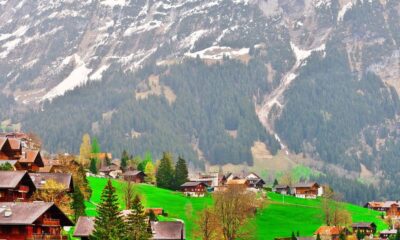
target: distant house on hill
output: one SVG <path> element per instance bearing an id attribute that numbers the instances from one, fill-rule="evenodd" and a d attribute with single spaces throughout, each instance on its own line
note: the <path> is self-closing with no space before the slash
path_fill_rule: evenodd
<path id="1" fill-rule="evenodd" d="M 26 170 L 30 172 L 34 172 L 39 171 L 39 168 L 44 166 L 43 158 L 42 157 L 40 151 L 36 150 L 26 150 L 22 155 L 18 162 L 20 166 L 20 169 L 17 170 Z"/>
<path id="2" fill-rule="evenodd" d="M 365 207 L 374 210 L 378 211 L 385 212 L 387 217 L 396 218 L 398 218 L 400 215 L 400 202 L 396 201 L 387 201 L 383 202 L 369 202 L 363 206 Z"/>
<path id="3" fill-rule="evenodd" d="M 65 226 L 71 226 L 75 225 L 71 221 L 54 203 L 44 202 L 23 202 L 19 203 L 11 202 L 2 202 L 0 208 L 0 239 L 11 239 L 15 240 L 36 239 L 66 239 L 62 237 L 62 228 Z"/>
<path id="4" fill-rule="evenodd" d="M 231 179 L 233 180 L 228 180 L 226 184 L 228 186 L 239 186 L 244 188 L 248 188 L 250 185 L 248 180 L 246 179 Z"/>
<path id="5" fill-rule="evenodd" d="M 152 210 L 153 212 L 156 216 L 163 215 L 164 215 L 164 211 L 163 208 L 146 208 L 145 210 L 145 214 L 147 214 L 148 215 Z"/>
<path id="6" fill-rule="evenodd" d="M 186 196 L 197 197 L 204 197 L 207 190 L 208 185 L 202 182 L 186 182 L 180 186 L 181 190 Z"/>
<path id="7" fill-rule="evenodd" d="M 184 240 L 186 239 L 185 234 L 185 227 L 183 222 L 179 221 L 154 222 L 152 221 L 150 225 L 151 225 L 152 236 L 151 240 Z"/>
<path id="8" fill-rule="evenodd" d="M 371 222 L 357 222 L 352 224 L 353 233 L 360 232 L 366 235 L 367 236 L 375 234 L 376 232 L 377 227 L 375 223 Z"/>
<path id="9" fill-rule="evenodd" d="M 322 188 L 318 183 L 314 182 L 307 182 L 305 183 L 299 183 L 293 186 L 293 193 L 296 197 L 301 198 L 309 198 L 313 199 L 317 197 L 318 196 L 322 196 L 323 192 Z"/>
<path id="10" fill-rule="evenodd" d="M 322 240 L 337 240 L 339 239 L 339 235 L 342 233 L 346 236 L 350 234 L 350 232 L 347 228 L 343 227 L 335 226 L 321 226 L 316 230 L 314 234 L 315 236 L 320 235 L 321 239 Z"/>
<path id="11" fill-rule="evenodd" d="M 146 174 L 141 171 L 133 170 L 129 170 L 131 171 L 125 171 L 127 172 L 123 173 L 123 178 L 125 181 L 129 181 L 137 183 L 143 183 L 146 176 Z"/>
<path id="12" fill-rule="evenodd" d="M 73 181 L 72 176 L 70 173 L 29 173 L 29 175 L 34 183 L 37 189 L 42 189 L 44 185 L 45 185 L 47 181 L 52 180 L 58 183 L 58 184 L 62 184 L 65 188 L 65 191 L 69 192 L 69 193 L 74 191 Z"/>
<path id="13" fill-rule="evenodd" d="M 289 195 L 290 193 L 290 186 L 288 185 L 277 185 L 276 187 L 275 185 L 275 190 L 273 190 L 277 193 L 284 195 Z"/>
<path id="14" fill-rule="evenodd" d="M 103 167 L 99 169 L 100 174 L 104 176 L 109 176 L 115 178 L 119 176 L 123 172 L 120 169 L 120 167 L 114 164 L 109 165 L 111 166 L 103 166 Z"/>
<path id="15" fill-rule="evenodd" d="M 379 235 L 379 239 L 384 240 L 388 239 L 392 236 L 395 236 L 397 234 L 397 230 L 396 229 L 393 229 L 389 230 L 385 230 L 381 231 Z"/>
<path id="16" fill-rule="evenodd" d="M 263 179 L 253 172 L 250 173 L 245 175 L 247 176 L 243 177 L 249 181 L 249 187 L 258 189 L 262 189 L 265 184 L 265 181 Z"/>
<path id="17" fill-rule="evenodd" d="M 89 240 L 89 238 L 92 234 L 94 231 L 95 222 L 95 218 L 93 217 L 80 216 L 76 224 L 75 229 L 73 235 L 73 237 L 77 237 L 82 239 L 83 240 Z"/>
<path id="18" fill-rule="evenodd" d="M 35 191 L 36 189 L 35 185 L 26 171 L 0 171 L 0 202 L 26 201 L 28 201 Z"/>

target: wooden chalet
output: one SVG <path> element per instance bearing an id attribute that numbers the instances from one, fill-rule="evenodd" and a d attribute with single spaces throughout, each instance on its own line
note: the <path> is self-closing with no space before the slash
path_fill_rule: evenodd
<path id="1" fill-rule="evenodd" d="M 320 187 L 319 184 L 315 182 L 309 182 L 305 183 L 299 183 L 293 186 L 294 194 L 296 197 L 301 198 L 312 198 L 310 199 L 316 198 L 316 197 L 321 195 L 320 190 L 319 191 Z"/>
<path id="2" fill-rule="evenodd" d="M 13 154 L 13 158 L 15 159 L 19 159 L 21 157 L 22 153 L 22 144 L 21 140 L 20 140 L 16 138 L 8 138 Z"/>
<path id="3" fill-rule="evenodd" d="M 379 239 L 384 240 L 388 239 L 392 236 L 395 236 L 397 233 L 397 229 L 392 229 L 390 230 L 385 230 L 381 231 L 379 235 Z"/>
<path id="4" fill-rule="evenodd" d="M 9 138 L 1 137 L 0 138 L 0 161 L 5 160 L 15 160 L 14 156 L 14 152 L 13 151 L 9 140 L 7 139 Z"/>
<path id="5" fill-rule="evenodd" d="M 275 192 L 283 195 L 289 195 L 291 193 L 290 188 L 290 186 L 288 185 L 276 185 L 274 189 Z"/>
<path id="6" fill-rule="evenodd" d="M 116 171 L 120 171 L 118 172 L 122 173 L 122 170 L 121 172 L 120 167 L 114 164 L 109 165 L 111 166 L 104 166 L 99 169 L 100 174 L 104 175 L 105 176 L 109 176 L 113 174 L 109 174 Z"/>
<path id="7" fill-rule="evenodd" d="M 125 181 L 129 181 L 137 183 L 143 183 L 145 178 L 146 174 L 141 171 L 133 170 L 129 171 L 125 171 L 127 172 L 123 173 L 123 178 Z"/>
<path id="8" fill-rule="evenodd" d="M 237 186 L 245 188 L 248 188 L 250 185 L 248 180 L 246 179 L 231 179 L 233 180 L 228 180 L 226 184 L 228 186 Z"/>
<path id="9" fill-rule="evenodd" d="M 322 240 L 338 240 L 341 233 L 343 233 L 345 236 L 350 235 L 350 231 L 346 228 L 345 227 L 333 226 L 321 226 L 316 230 L 314 234 L 315 236 L 320 235 L 321 239 Z"/>
<path id="10" fill-rule="evenodd" d="M 153 221 L 150 223 L 152 234 L 152 240 L 184 240 L 186 239 L 185 234 L 185 227 L 183 222 L 179 221 L 154 222 Z"/>
<path id="11" fill-rule="evenodd" d="M 30 172 L 35 172 L 39 171 L 39 168 L 44 167 L 44 163 L 40 151 L 36 150 L 26 150 L 22 155 L 18 162 L 19 164 L 19 168 L 21 168 L 17 170 L 26 170 Z"/>
<path id="12" fill-rule="evenodd" d="M 197 197 L 204 197 L 207 190 L 208 185 L 202 182 L 186 182 L 180 186 L 181 190 L 186 196 Z"/>
<path id="13" fill-rule="evenodd" d="M 83 240 L 89 240 L 89 238 L 92 234 L 94 230 L 95 223 L 95 219 L 94 217 L 80 216 L 76 224 L 75 229 L 73 235 L 73 237 L 75 237 L 79 238 Z"/>
<path id="14" fill-rule="evenodd" d="M 398 201 L 387 201 L 383 202 L 369 202 L 363 206 L 365 207 L 374 210 L 378 211 L 385 212 L 387 217 L 395 218 L 399 218 L 400 216 L 400 202 Z"/>
<path id="15" fill-rule="evenodd" d="M 72 175 L 69 173 L 48 173 L 39 172 L 35 173 L 28 173 L 31 178 L 37 189 L 42 189 L 44 185 L 45 185 L 47 181 L 52 180 L 59 184 L 63 185 L 65 187 L 64 189 L 65 191 L 70 193 L 74 191 L 73 180 Z"/>
<path id="16" fill-rule="evenodd" d="M 24 202 L 20 203 L 8 202 L 4 202 L 0 204 L 0 239 L 9 240 L 43 239 L 68 239 L 67 236 L 62 236 L 62 227 L 67 226 L 71 226 L 75 225 L 71 221 L 54 203 L 42 202 Z"/>
<path id="17" fill-rule="evenodd" d="M 19 201 L 17 202 L 29 201 L 36 189 L 35 185 L 26 171 L 0 171 L 0 202 L 14 202 Z"/>
<path id="18" fill-rule="evenodd" d="M 251 188 L 262 189 L 264 187 L 265 183 L 265 181 L 263 179 L 253 172 L 252 172 L 248 174 L 244 177 L 249 181 L 249 187 Z"/>
<path id="19" fill-rule="evenodd" d="M 376 232 L 377 227 L 375 223 L 373 222 L 360 222 L 356 223 L 353 223 L 352 226 L 353 233 L 360 232 L 367 236 L 369 236 L 375 234 Z"/>

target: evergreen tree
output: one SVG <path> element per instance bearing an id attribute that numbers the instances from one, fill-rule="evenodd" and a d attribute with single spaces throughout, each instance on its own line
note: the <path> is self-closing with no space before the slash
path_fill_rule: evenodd
<path id="1" fill-rule="evenodd" d="M 152 236 L 151 235 L 148 231 L 148 226 L 146 223 L 146 217 L 144 213 L 143 207 L 141 203 L 140 199 L 137 195 L 132 202 L 131 205 L 131 212 L 127 217 L 127 233 L 128 239 L 137 240 L 144 240 L 148 239 Z"/>
<path id="2" fill-rule="evenodd" d="M 175 185 L 175 189 L 179 189 L 179 187 L 183 184 L 188 181 L 188 171 L 186 162 L 183 158 L 179 157 L 175 168 L 175 180 L 174 178 Z"/>
<path id="3" fill-rule="evenodd" d="M 398 227 L 397 232 L 394 238 L 396 240 L 400 240 L 400 230 Z"/>
<path id="4" fill-rule="evenodd" d="M 84 216 L 85 214 L 84 196 L 81 191 L 79 186 L 74 185 L 74 192 L 72 195 L 72 208 L 74 211 L 74 215 L 76 221 L 80 216 Z"/>
<path id="5" fill-rule="evenodd" d="M 95 155 L 100 153 L 101 151 L 100 145 L 99 144 L 97 138 L 94 138 L 92 144 L 92 149 L 91 147 L 92 154 L 96 154 Z"/>
<path id="6" fill-rule="evenodd" d="M 139 163 L 137 169 L 140 171 L 145 171 L 145 169 L 146 165 L 150 162 L 152 162 L 152 156 L 150 151 L 146 151 L 143 161 Z"/>
<path id="7" fill-rule="evenodd" d="M 158 221 L 158 219 L 153 210 L 151 209 L 150 208 L 149 215 L 148 216 L 150 221 Z"/>
<path id="8" fill-rule="evenodd" d="M 294 232 L 292 232 L 291 240 L 297 240 L 297 239 Z"/>
<path id="9" fill-rule="evenodd" d="M 300 237 L 300 234 L 299 229 L 296 234 L 297 237 Z"/>
<path id="10" fill-rule="evenodd" d="M 128 165 L 129 157 L 129 156 L 126 150 L 123 150 L 121 158 L 121 167 L 122 169 L 126 169 L 127 165 Z"/>
<path id="11" fill-rule="evenodd" d="M 277 186 L 279 184 L 277 179 L 275 179 L 273 183 L 273 188 Z"/>
<path id="12" fill-rule="evenodd" d="M 126 234 L 125 228 L 126 230 L 125 224 L 120 214 L 118 203 L 118 199 L 116 194 L 115 189 L 112 185 L 110 178 L 103 190 L 101 197 L 101 202 L 97 209 L 98 214 L 95 220 L 95 225 L 93 234 L 89 239 L 104 240 L 110 239 L 117 240 L 124 239 Z"/>
<path id="13" fill-rule="evenodd" d="M 97 174 L 98 173 L 97 164 L 97 158 L 91 158 L 90 161 L 90 165 L 89 169 L 93 174 Z"/>
<path id="14" fill-rule="evenodd" d="M 172 157 L 170 153 L 166 152 L 163 153 L 163 157 L 161 160 L 156 174 L 156 178 L 157 186 L 161 188 L 172 189 L 174 188 L 174 170 L 172 164 Z"/>

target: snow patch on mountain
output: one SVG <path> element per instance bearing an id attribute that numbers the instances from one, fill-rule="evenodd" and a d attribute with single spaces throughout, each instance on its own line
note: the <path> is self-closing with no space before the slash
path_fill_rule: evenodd
<path id="1" fill-rule="evenodd" d="M 325 49 L 326 45 L 324 44 L 316 48 L 309 50 L 305 50 L 301 49 L 295 45 L 295 44 L 291 42 L 290 44 L 293 51 L 296 57 L 297 62 L 299 63 L 303 61 L 309 57 L 314 51 L 317 52 L 321 51 L 325 51 Z"/>
<path id="2" fill-rule="evenodd" d="M 341 9 L 338 14 L 337 19 L 337 21 L 343 21 L 343 19 L 347 11 L 351 9 L 353 7 L 353 3 L 352 2 L 348 2 L 350 3 L 345 4 Z"/>
<path id="3" fill-rule="evenodd" d="M 104 0 L 100 2 L 101 4 L 112 8 L 116 6 L 123 6 L 127 5 L 127 1 L 125 0 Z"/>
<path id="4" fill-rule="evenodd" d="M 71 72 L 67 78 L 66 78 L 60 83 L 55 87 L 48 92 L 42 99 L 42 101 L 45 100 L 50 100 L 50 101 L 56 97 L 61 96 L 65 94 L 65 92 L 72 90 L 77 87 L 81 86 L 87 83 L 88 79 L 88 75 L 91 73 L 92 69 L 88 68 L 85 63 L 78 54 L 74 54 L 75 64 L 76 64 L 75 69 Z"/>
<path id="5" fill-rule="evenodd" d="M 208 48 L 192 53 L 191 52 L 185 53 L 185 56 L 193 58 L 196 58 L 198 55 L 201 59 L 218 60 L 222 60 L 224 56 L 233 58 L 243 56 L 248 54 L 249 52 L 249 48 L 235 49 L 228 47 L 213 46 Z"/>

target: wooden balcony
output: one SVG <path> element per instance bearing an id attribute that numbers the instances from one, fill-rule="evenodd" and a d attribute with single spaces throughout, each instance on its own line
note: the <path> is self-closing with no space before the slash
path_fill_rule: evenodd
<path id="1" fill-rule="evenodd" d="M 45 226 L 60 226 L 60 221 L 61 220 L 57 219 L 44 218 L 43 221 L 42 225 Z"/>

